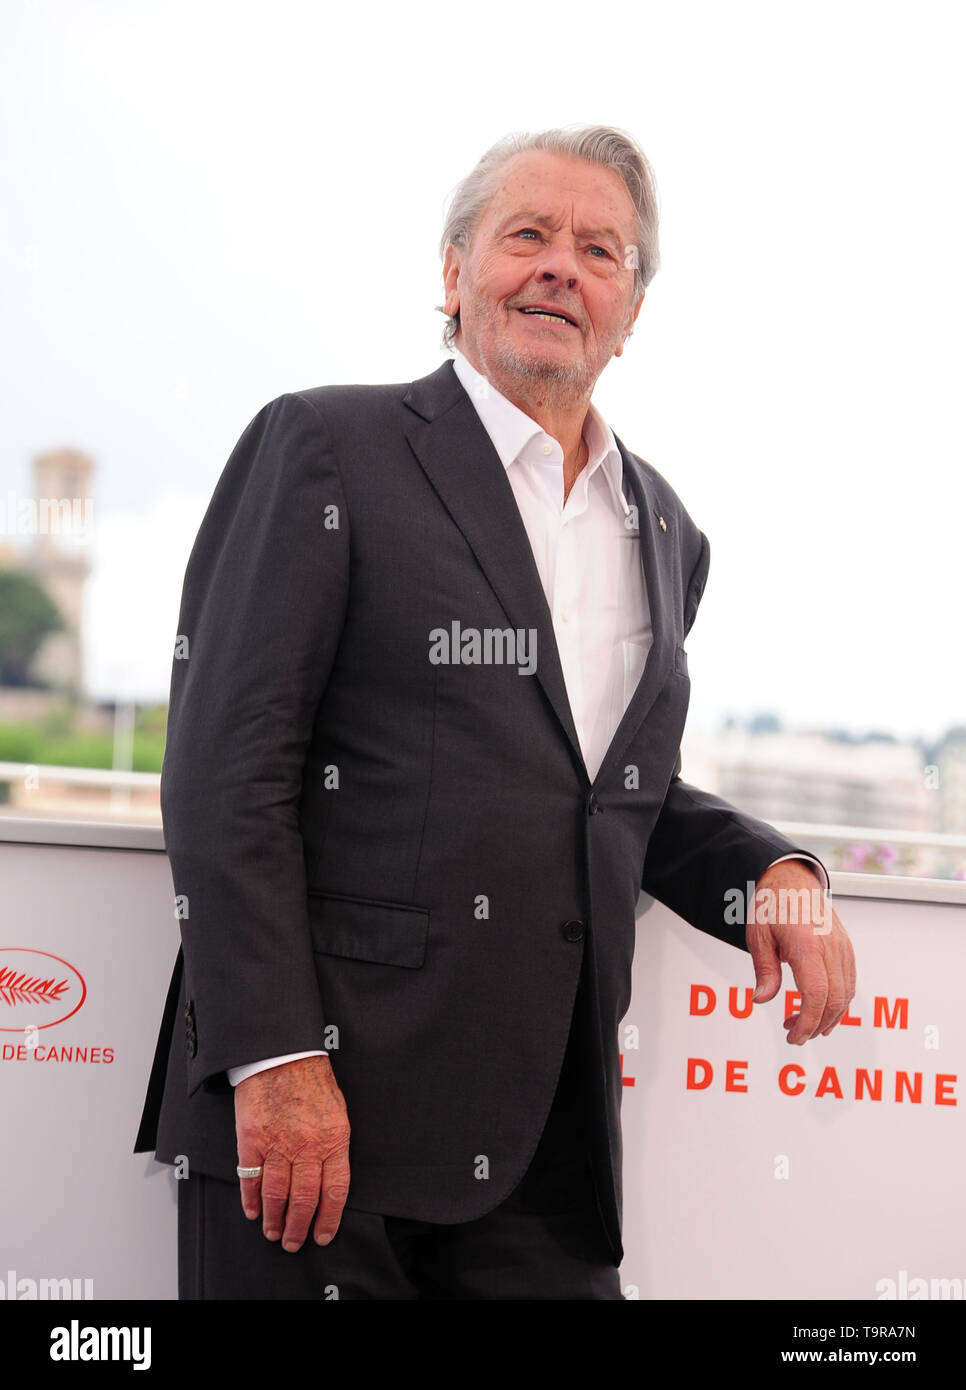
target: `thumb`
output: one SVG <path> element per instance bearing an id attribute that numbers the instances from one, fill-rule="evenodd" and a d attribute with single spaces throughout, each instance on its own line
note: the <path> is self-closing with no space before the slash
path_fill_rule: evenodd
<path id="1" fill-rule="evenodd" d="M 756 986 L 752 996 L 753 1003 L 760 1003 L 769 1001 L 775 997 L 781 987 L 782 979 L 781 963 L 772 938 L 768 936 L 749 945 L 755 970 Z"/>

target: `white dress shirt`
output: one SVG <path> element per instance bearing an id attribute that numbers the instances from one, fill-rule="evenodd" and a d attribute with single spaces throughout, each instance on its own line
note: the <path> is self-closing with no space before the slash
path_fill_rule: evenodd
<path id="1" fill-rule="evenodd" d="M 548 604 L 567 693 L 588 777 L 593 781 L 642 674 L 652 642 L 652 628 L 640 554 L 639 532 L 622 490 L 623 464 L 612 431 L 591 403 L 582 428 L 588 458 L 565 501 L 562 445 L 492 386 L 457 349 L 453 366 L 502 462 L 520 512 Z M 321 1051 L 288 1055 L 229 1069 L 228 1076 L 232 1086 L 261 1070 L 305 1056 L 328 1055 Z M 823 879 L 824 867 L 812 859 Z"/>
<path id="2" fill-rule="evenodd" d="M 639 533 L 622 490 L 623 463 L 612 432 L 592 404 L 582 427 L 588 458 L 564 501 L 563 452 L 561 444 L 489 384 L 459 351 L 453 364 L 502 462 L 521 515 L 549 607 L 567 693 L 588 775 L 592 783 L 643 672 L 653 637 L 641 563 Z"/>

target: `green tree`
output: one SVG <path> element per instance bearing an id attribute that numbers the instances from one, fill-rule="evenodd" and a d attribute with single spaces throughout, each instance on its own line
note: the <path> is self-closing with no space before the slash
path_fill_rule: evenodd
<path id="1" fill-rule="evenodd" d="M 0 685 L 25 686 L 32 684 L 27 669 L 46 635 L 63 630 L 65 625 L 60 612 L 39 583 L 28 575 L 12 571 L 0 571 Z"/>

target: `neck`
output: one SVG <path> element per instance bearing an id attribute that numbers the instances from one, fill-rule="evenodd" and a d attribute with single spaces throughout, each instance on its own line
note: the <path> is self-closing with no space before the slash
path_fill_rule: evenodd
<path id="1" fill-rule="evenodd" d="M 563 451 L 564 499 L 568 497 L 577 477 L 587 461 L 589 451 L 583 437 L 583 430 L 590 403 L 591 391 L 577 393 L 573 384 L 519 376 L 506 379 L 501 375 L 488 376 L 461 346 L 460 351 L 481 375 L 487 375 L 492 384 L 503 396 L 541 427 L 544 432 L 559 443 Z"/>

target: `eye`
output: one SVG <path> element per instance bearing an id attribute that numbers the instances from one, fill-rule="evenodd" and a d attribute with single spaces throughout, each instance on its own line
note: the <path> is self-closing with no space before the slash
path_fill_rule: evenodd
<path id="1" fill-rule="evenodd" d="M 523 228 L 516 234 L 519 236 L 531 236 L 539 239 L 539 232 L 532 228 Z"/>
<path id="2" fill-rule="evenodd" d="M 589 248 L 591 252 L 600 252 L 602 256 L 594 258 L 610 258 L 610 252 L 605 248 L 596 245 Z"/>

